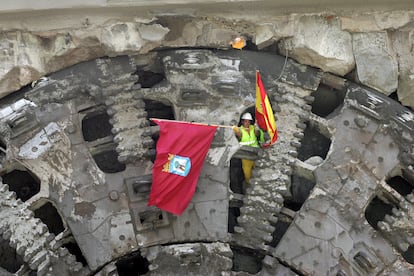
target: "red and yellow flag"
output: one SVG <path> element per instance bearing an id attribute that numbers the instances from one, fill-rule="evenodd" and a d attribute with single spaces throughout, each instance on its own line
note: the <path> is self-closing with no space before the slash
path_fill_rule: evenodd
<path id="1" fill-rule="evenodd" d="M 256 102 L 255 115 L 257 123 L 261 129 L 268 132 L 270 138 L 270 142 L 261 147 L 269 147 L 277 141 L 278 137 L 277 128 L 272 108 L 270 102 L 263 84 L 261 79 L 259 71 L 256 71 Z"/>

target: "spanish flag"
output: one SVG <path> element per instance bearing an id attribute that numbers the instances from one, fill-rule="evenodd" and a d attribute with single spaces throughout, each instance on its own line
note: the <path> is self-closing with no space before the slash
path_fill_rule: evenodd
<path id="1" fill-rule="evenodd" d="M 268 147 L 275 143 L 278 137 L 277 128 L 272 108 L 270 102 L 263 84 L 261 78 L 259 71 L 256 71 L 256 104 L 255 115 L 257 123 L 262 130 L 267 131 L 270 137 L 270 142 L 261 147 Z"/>

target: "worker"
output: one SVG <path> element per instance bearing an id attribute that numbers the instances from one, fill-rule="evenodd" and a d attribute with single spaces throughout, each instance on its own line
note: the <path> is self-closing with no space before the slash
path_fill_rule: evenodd
<path id="1" fill-rule="evenodd" d="M 241 120 L 241 127 L 233 126 L 233 130 L 239 141 L 240 146 L 241 145 L 255 147 L 260 148 L 260 142 L 264 142 L 264 135 L 263 131 L 259 128 L 253 125 L 253 118 L 251 114 L 247 112 L 242 115 Z M 246 183 L 249 184 L 250 182 L 253 166 L 254 168 L 254 160 L 242 159 L 242 167 Z"/>

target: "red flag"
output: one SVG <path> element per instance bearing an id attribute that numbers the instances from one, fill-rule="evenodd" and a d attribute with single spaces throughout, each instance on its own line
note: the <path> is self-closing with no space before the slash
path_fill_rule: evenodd
<path id="1" fill-rule="evenodd" d="M 212 126 L 179 122 L 151 119 L 160 126 L 160 136 L 156 148 L 157 153 L 153 168 L 152 180 L 152 184 L 148 206 L 156 205 L 159 208 L 177 215 L 181 215 L 190 202 L 195 191 L 196 185 L 206 156 L 209 149 L 216 130 L 218 126 Z"/>
<path id="2" fill-rule="evenodd" d="M 257 123 L 262 130 L 267 131 L 270 137 L 270 142 L 262 147 L 268 147 L 275 143 L 278 138 L 277 128 L 272 108 L 270 102 L 263 84 L 261 79 L 259 71 L 256 71 L 256 104 L 255 115 Z"/>

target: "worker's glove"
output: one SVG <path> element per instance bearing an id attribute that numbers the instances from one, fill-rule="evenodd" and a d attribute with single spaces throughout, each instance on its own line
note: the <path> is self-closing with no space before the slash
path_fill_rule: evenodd
<path id="1" fill-rule="evenodd" d="M 232 128 L 235 133 L 238 133 L 239 132 L 239 128 L 237 126 L 233 126 Z"/>

